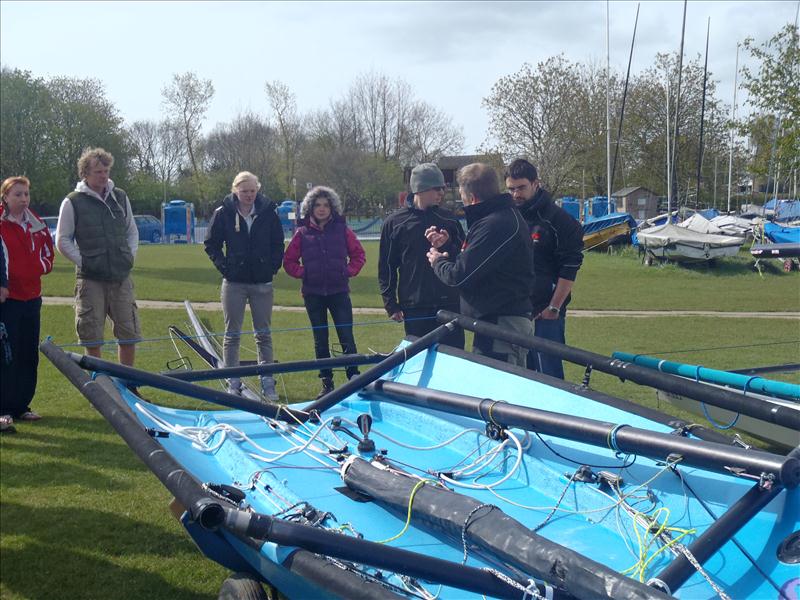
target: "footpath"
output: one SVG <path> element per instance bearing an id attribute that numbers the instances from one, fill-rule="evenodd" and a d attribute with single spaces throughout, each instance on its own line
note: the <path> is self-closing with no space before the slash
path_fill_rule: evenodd
<path id="1" fill-rule="evenodd" d="M 740 312 L 685 310 L 668 311 L 660 310 L 597 310 L 571 309 L 567 312 L 570 317 L 588 317 L 592 318 L 605 317 L 620 317 L 643 318 L 681 316 L 695 316 L 729 318 L 786 319 L 800 320 L 800 312 Z M 147 300 L 137 300 L 138 307 L 145 309 L 184 309 L 184 302 Z M 220 312 L 222 308 L 220 302 L 191 302 L 194 310 Z M 46 305 L 73 305 L 75 300 L 71 297 L 44 297 L 42 302 Z M 385 311 L 380 308 L 353 308 L 354 314 L 386 315 Z M 274 306 L 272 311 L 299 312 L 305 312 L 305 308 L 300 306 Z"/>

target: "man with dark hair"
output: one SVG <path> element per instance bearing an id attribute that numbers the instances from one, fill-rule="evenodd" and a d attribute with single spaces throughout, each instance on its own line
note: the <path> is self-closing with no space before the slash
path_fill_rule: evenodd
<path id="1" fill-rule="evenodd" d="M 565 344 L 565 318 L 572 288 L 582 262 L 583 238 L 582 225 L 554 203 L 552 197 L 542 186 L 535 166 L 523 159 L 517 159 L 510 164 L 505 174 L 506 187 L 528 225 L 533 246 L 533 262 L 535 281 L 532 298 L 535 332 L 535 336 Z M 528 356 L 528 368 L 562 379 L 564 375 L 562 361 L 557 357 L 531 350 Z"/>
<path id="2" fill-rule="evenodd" d="M 430 229 L 425 234 L 431 246 L 428 257 L 436 275 L 442 282 L 459 290 L 461 297 L 461 312 L 468 316 L 487 321 L 520 333 L 533 335 L 531 292 L 533 283 L 532 246 L 525 221 L 515 209 L 509 194 L 500 194 L 497 174 L 491 166 L 479 162 L 462 167 L 458 175 L 459 190 L 465 206 L 468 230 L 464 248 L 458 256 L 453 256 L 445 249 L 449 240 L 446 232 Z M 474 338 L 473 352 L 525 367 L 527 352 L 525 348 L 476 334 Z"/>
<path id="3" fill-rule="evenodd" d="M 381 231 L 378 270 L 379 285 L 385 308 L 391 319 L 404 323 L 405 334 L 420 337 L 438 327 L 436 312 L 441 309 L 457 311 L 459 303 L 458 290 L 445 285 L 435 276 L 426 257 L 430 246 L 424 234 L 430 228 L 447 232 L 449 242 L 447 249 L 453 257 L 459 252 L 465 236 L 458 219 L 450 212 L 438 206 L 444 197 L 445 185 L 444 175 L 434 163 L 422 163 L 411 171 L 408 206 L 390 215 L 384 223 Z M 444 339 L 442 343 L 463 349 L 465 341 L 463 331 L 458 328 Z"/>

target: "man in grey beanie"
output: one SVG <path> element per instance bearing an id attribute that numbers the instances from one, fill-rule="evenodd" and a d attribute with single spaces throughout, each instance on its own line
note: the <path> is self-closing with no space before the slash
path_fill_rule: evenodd
<path id="1" fill-rule="evenodd" d="M 459 311 L 459 294 L 457 288 L 445 286 L 434 273 L 427 258 L 430 245 L 424 234 L 431 227 L 448 232 L 449 240 L 447 251 L 453 256 L 457 255 L 465 238 L 464 232 L 458 220 L 451 212 L 439 207 L 444 195 L 446 187 L 444 175 L 434 163 L 423 163 L 413 168 L 410 178 L 411 191 L 407 200 L 407 206 L 390 215 L 383 224 L 380 241 L 378 272 L 380 290 L 387 313 L 394 321 L 403 322 L 406 335 L 423 336 L 437 327 L 435 316 L 439 309 Z M 458 328 L 444 339 L 442 343 L 464 349 L 464 331 Z"/>

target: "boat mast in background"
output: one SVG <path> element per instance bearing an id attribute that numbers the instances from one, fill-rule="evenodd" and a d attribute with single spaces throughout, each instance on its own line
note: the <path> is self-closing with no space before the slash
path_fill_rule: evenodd
<path id="1" fill-rule="evenodd" d="M 704 147 L 703 145 L 704 125 L 704 116 L 706 96 L 707 78 L 708 51 L 710 31 L 710 17 L 708 17 L 707 30 L 704 71 L 703 88 L 701 107 L 700 129 L 699 136 L 699 145 L 696 178 L 695 210 L 699 208 L 700 189 L 701 181 L 701 171 Z"/>
<path id="2" fill-rule="evenodd" d="M 613 184 L 615 176 L 615 172 L 621 138 L 624 116 L 629 78 L 638 22 L 640 4 L 637 2 L 637 9 L 631 46 L 623 95 L 615 151 L 613 163 L 611 169 L 609 191 L 613 190 Z M 623 175 L 623 184 L 625 183 Z M 610 204 L 610 195 L 609 202 Z"/>
<path id="3" fill-rule="evenodd" d="M 610 153 L 610 0 L 606 0 L 606 28 L 607 32 L 606 41 L 607 56 L 606 77 L 606 99 L 607 103 L 606 118 L 606 135 L 607 157 L 607 214 L 611 214 L 611 176 Z"/>
<path id="4" fill-rule="evenodd" d="M 670 84 L 669 75 L 668 73 L 666 84 L 666 121 L 665 125 L 666 137 L 666 164 L 667 170 L 666 174 L 667 180 L 667 222 L 670 222 L 671 204 L 671 200 L 672 196 L 671 191 L 671 179 L 670 156 L 671 147 L 670 142 L 669 126 L 670 122 Z"/>
<path id="5" fill-rule="evenodd" d="M 684 0 L 683 19 L 678 69 L 678 76 L 676 98 L 675 121 L 674 132 L 672 146 L 672 156 L 671 161 L 672 165 L 672 182 L 678 182 L 677 161 L 677 149 L 679 138 L 679 113 L 681 97 L 682 66 L 684 51 L 685 29 L 687 6 L 687 0 Z M 679 204 L 679 185 L 675 184 L 675 190 L 676 194 L 675 203 L 677 208 Z"/>
<path id="6" fill-rule="evenodd" d="M 730 213 L 731 209 L 731 194 L 732 172 L 732 164 L 734 141 L 734 135 L 737 103 L 736 101 L 738 85 L 738 61 L 740 44 L 737 42 L 736 52 L 735 73 L 733 95 L 733 99 L 732 114 L 730 126 L 729 160 L 728 179 L 727 202 L 727 212 Z"/>

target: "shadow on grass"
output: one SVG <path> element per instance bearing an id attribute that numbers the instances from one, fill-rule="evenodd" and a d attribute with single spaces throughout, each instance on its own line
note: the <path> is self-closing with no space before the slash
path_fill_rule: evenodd
<path id="1" fill-rule="evenodd" d="M 95 510 L 68 508 L 33 508 L 17 504 L 2 503 L 3 534 L 6 539 L 0 571 L 4 589 L 23 598 L 38 600 L 54 598 L 162 598 L 196 600 L 205 600 L 209 597 L 169 583 L 161 576 L 141 569 L 120 566 L 101 557 L 123 557 L 129 555 L 151 555 L 155 562 L 161 557 L 177 558 L 194 552 L 188 538 L 122 516 Z M 117 588 L 124 581 L 124 591 Z M 17 535 L 20 539 L 8 539 Z"/>
<path id="2" fill-rule="evenodd" d="M 2 466 L 3 487 L 9 490 L 16 488 L 41 488 L 48 489 L 54 487 L 75 486 L 91 489 L 104 489 L 126 490 L 132 488 L 131 484 L 103 474 L 93 465 L 85 467 L 60 461 L 38 460 L 32 465 L 25 462 L 15 463 L 5 459 Z M 3 453 L 14 452 L 11 448 L 5 446 Z M 113 467 L 118 470 L 121 465 L 114 461 Z"/>

